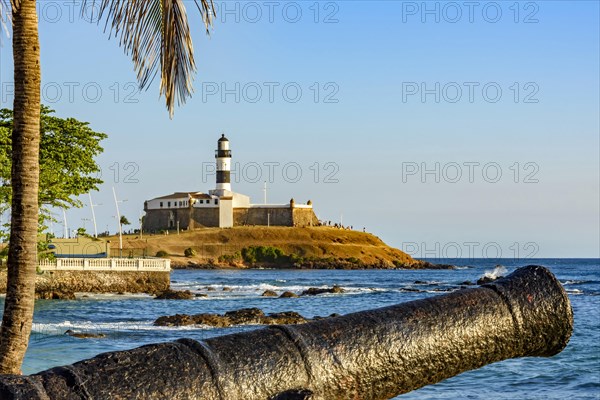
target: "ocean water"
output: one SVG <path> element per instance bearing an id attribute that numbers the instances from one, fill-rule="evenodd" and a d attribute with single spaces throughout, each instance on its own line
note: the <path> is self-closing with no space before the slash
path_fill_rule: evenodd
<path id="1" fill-rule="evenodd" d="M 102 352 L 127 349 L 146 344 L 173 340 L 184 337 L 199 339 L 257 328 L 248 326 L 223 329 L 201 326 L 174 328 L 154 327 L 151 323 L 159 316 L 180 313 L 224 312 L 249 307 L 258 307 L 267 312 L 296 311 L 307 317 L 341 314 L 381 307 L 441 294 L 458 289 L 463 281 L 475 281 L 486 273 L 493 271 L 496 264 L 504 265 L 508 274 L 518 267 L 530 264 L 544 265 L 555 273 L 569 294 L 574 311 L 575 329 L 568 348 L 553 358 L 522 358 L 496 363 L 398 397 L 406 399 L 600 399 L 600 261 L 596 259 L 531 259 L 525 260 L 455 259 L 432 261 L 460 265 L 460 270 L 424 270 L 420 271 L 390 270 L 342 271 L 330 270 L 175 270 L 171 277 L 173 288 L 208 294 L 208 297 L 185 301 L 159 301 L 145 295 L 79 295 L 76 301 L 37 300 L 32 337 L 23 370 L 27 374 L 91 357 Z M 300 291 L 310 287 L 330 286 L 335 283 L 348 291 L 343 294 L 286 299 L 260 297 L 265 289 Z M 68 329 L 84 332 L 103 333 L 108 336 L 103 339 L 77 339 L 63 334 Z M 222 291 L 226 286 L 232 291 Z"/>

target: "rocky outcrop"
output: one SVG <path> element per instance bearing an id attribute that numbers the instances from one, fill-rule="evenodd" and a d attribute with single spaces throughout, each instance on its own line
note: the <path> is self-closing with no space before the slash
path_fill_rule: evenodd
<path id="1" fill-rule="evenodd" d="M 340 294 L 345 292 L 345 291 L 342 287 L 335 285 L 333 287 L 329 288 L 310 288 L 302 292 L 301 296 L 312 296 L 316 295 L 329 293 L 336 294 Z"/>
<path id="2" fill-rule="evenodd" d="M 158 294 L 155 298 L 157 300 L 192 300 L 195 296 L 188 290 L 183 291 L 175 290 L 168 289 Z"/>
<path id="3" fill-rule="evenodd" d="M 281 298 L 295 298 L 299 297 L 296 293 L 289 291 L 285 291 L 278 297 Z"/>
<path id="4" fill-rule="evenodd" d="M 415 260 L 415 262 L 411 264 L 405 266 L 401 266 L 398 268 L 415 269 L 454 269 L 457 267 L 456 266 L 449 264 L 436 264 L 426 261 L 419 260 Z"/>
<path id="5" fill-rule="evenodd" d="M 63 334 L 70 336 L 82 339 L 99 338 L 105 338 L 106 336 L 105 334 L 101 333 L 78 332 L 69 329 Z"/>
<path id="6" fill-rule="evenodd" d="M 278 296 L 276 292 L 272 290 L 265 290 L 262 294 L 261 296 L 264 297 L 276 297 Z"/>
<path id="7" fill-rule="evenodd" d="M 476 281 L 477 286 L 478 285 L 481 285 L 495 281 L 495 280 L 499 278 L 496 277 L 484 276 L 480 278 Z"/>
<path id="8" fill-rule="evenodd" d="M 265 315 L 263 311 L 257 308 L 247 308 L 228 312 L 222 315 L 218 314 L 199 314 L 195 315 L 179 314 L 159 317 L 153 324 L 157 326 L 174 326 L 205 325 L 215 327 L 227 327 L 235 325 L 274 325 L 301 324 L 310 321 L 298 313 L 290 311 Z"/>
<path id="9" fill-rule="evenodd" d="M 75 294 L 70 291 L 60 291 L 39 291 L 35 294 L 37 299 L 54 300 L 75 300 L 76 298 Z"/>

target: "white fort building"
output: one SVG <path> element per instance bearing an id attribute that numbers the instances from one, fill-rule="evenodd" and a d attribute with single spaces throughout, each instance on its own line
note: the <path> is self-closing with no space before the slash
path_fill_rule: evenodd
<path id="1" fill-rule="evenodd" d="M 293 199 L 288 204 L 251 204 L 248 196 L 232 191 L 231 182 L 231 161 L 232 157 L 229 140 L 223 135 L 218 141 L 218 147 L 215 153 L 216 163 L 216 188 L 207 193 L 199 192 L 178 192 L 148 200 L 144 204 L 145 216 L 143 220 L 143 230 L 153 232 L 172 229 L 196 229 L 206 227 L 217 227 L 226 228 L 235 226 L 254 225 L 289 226 L 317 226 L 318 222 L 311 203 L 301 205 L 295 203 Z"/>

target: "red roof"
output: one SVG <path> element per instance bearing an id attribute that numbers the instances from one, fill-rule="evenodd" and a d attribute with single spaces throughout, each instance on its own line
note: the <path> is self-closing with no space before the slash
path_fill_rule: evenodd
<path id="1" fill-rule="evenodd" d="M 205 199 L 209 199 L 213 198 L 209 195 L 201 192 L 174 192 L 176 193 L 155 198 L 155 199 L 152 200 L 167 199 L 175 199 L 186 198 Z"/>

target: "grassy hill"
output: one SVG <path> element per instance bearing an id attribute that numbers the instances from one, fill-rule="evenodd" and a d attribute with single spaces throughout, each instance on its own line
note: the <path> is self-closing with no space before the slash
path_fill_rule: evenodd
<path id="1" fill-rule="evenodd" d="M 263 266 L 317 268 L 420 268 L 427 267 L 423 262 L 413 259 L 404 252 L 388 246 L 381 240 L 372 234 L 329 227 L 298 228 L 288 227 L 236 227 L 228 229 L 208 228 L 168 235 L 144 235 L 142 239 L 137 235 L 123 236 L 123 255 L 138 255 L 144 252 L 152 257 L 160 251 L 166 253 L 171 260 L 174 267 L 234 267 Z M 112 255 L 119 254 L 119 237 L 110 237 Z M 186 257 L 184 252 L 191 247 L 193 255 Z"/>

